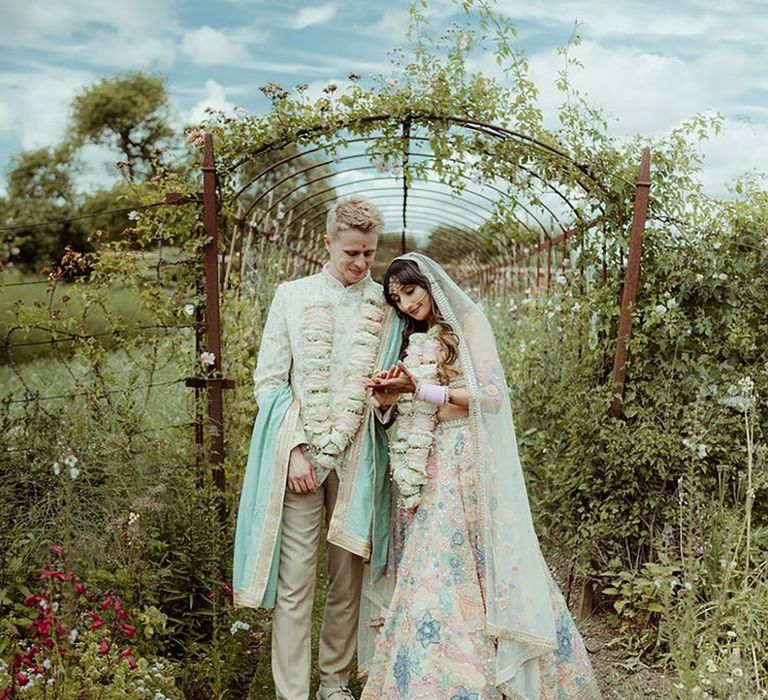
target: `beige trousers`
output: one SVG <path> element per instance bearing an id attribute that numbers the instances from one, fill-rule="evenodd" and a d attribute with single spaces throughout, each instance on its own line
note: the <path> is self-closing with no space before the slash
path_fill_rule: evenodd
<path id="1" fill-rule="evenodd" d="M 315 494 L 297 494 L 286 491 L 283 508 L 279 571 L 276 601 L 272 619 L 272 671 L 278 700 L 308 700 L 311 666 L 311 620 L 316 577 L 317 556 L 320 543 L 323 509 L 328 526 L 336 503 L 339 481 L 335 472 L 331 472 Z M 319 641 L 319 666 L 321 682 L 329 686 L 347 685 L 355 649 L 363 570 L 362 558 L 328 542 L 328 591 Z"/>

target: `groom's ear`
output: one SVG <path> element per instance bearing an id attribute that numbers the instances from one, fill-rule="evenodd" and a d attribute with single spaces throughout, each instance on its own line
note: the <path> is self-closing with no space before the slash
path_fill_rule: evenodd
<path id="1" fill-rule="evenodd" d="M 325 237 L 324 235 L 324 243 L 326 251 L 329 253 L 331 252 L 331 248 L 332 240 L 330 236 L 326 235 Z"/>

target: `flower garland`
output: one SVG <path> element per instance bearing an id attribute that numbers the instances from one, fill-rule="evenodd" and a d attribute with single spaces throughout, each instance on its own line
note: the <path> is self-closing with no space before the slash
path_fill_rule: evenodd
<path id="1" fill-rule="evenodd" d="M 335 320 L 333 304 L 328 300 L 305 307 L 302 317 L 302 335 L 305 364 L 304 380 L 305 402 L 302 408 L 305 429 L 311 452 L 312 461 L 320 467 L 333 470 L 340 465 L 341 456 L 360 427 L 367 402 L 365 383 L 374 371 L 384 313 L 383 301 L 375 286 L 369 286 L 364 292 L 360 310 L 361 316 L 352 338 L 345 379 L 341 395 L 334 398 L 333 407 L 330 388 L 332 352 Z"/>
<path id="2" fill-rule="evenodd" d="M 433 443 L 438 406 L 414 399 L 414 394 L 402 394 L 398 402 L 398 415 L 394 439 L 390 443 L 390 464 L 393 479 L 398 486 L 400 507 L 413 509 L 417 507 L 421 500 L 421 490 L 427 479 L 426 466 L 428 455 Z M 410 335 L 407 354 L 403 361 L 417 381 L 434 382 L 437 375 L 439 350 L 439 327 L 435 325 L 425 333 L 414 333 Z"/>

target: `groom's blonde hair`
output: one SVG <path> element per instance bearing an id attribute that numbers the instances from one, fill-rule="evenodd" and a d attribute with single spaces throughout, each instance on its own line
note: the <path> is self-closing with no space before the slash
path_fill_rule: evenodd
<path id="1" fill-rule="evenodd" d="M 326 233 L 331 239 L 335 239 L 339 232 L 350 229 L 355 229 L 366 233 L 377 234 L 381 233 L 384 223 L 381 211 L 374 203 L 362 196 L 355 196 L 337 202 L 329 211 L 326 223 Z"/>

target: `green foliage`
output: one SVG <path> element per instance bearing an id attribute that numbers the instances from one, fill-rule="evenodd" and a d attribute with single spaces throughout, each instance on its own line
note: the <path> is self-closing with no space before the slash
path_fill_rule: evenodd
<path id="1" fill-rule="evenodd" d="M 141 173 L 154 173 L 157 169 L 157 161 L 168 141 L 174 134 L 169 124 L 169 104 L 163 79 L 138 72 L 111 78 L 105 78 L 85 89 L 74 99 L 72 109 L 72 139 L 75 144 L 90 142 L 114 148 L 123 154 L 126 173 L 130 180 Z"/>
<path id="2" fill-rule="evenodd" d="M 155 169 L 149 181 L 94 196 L 91 212 L 114 197 L 137 214 L 102 221 L 98 253 L 69 256 L 44 295 L 21 294 L 8 322 L 18 334 L 37 332 L 68 340 L 52 346 L 49 365 L 12 355 L 1 377 L 19 403 L 6 403 L 0 422 L 7 449 L 0 453 L 0 546 L 0 617 L 29 589 L 53 534 L 100 589 L 117 589 L 144 620 L 144 648 L 174 661 L 177 684 L 187 696 L 244 697 L 254 665 L 263 677 L 264 617 L 237 614 L 224 600 L 234 519 L 220 520 L 221 504 L 234 511 L 255 411 L 250 376 L 275 283 L 316 270 L 322 238 L 274 212 L 244 229 L 243 209 L 265 190 L 235 195 L 252 175 L 304 147 L 315 146 L 319 175 L 355 138 L 366 138 L 365 155 L 376 169 L 416 182 L 436 178 L 460 196 L 469 182 L 506 183 L 488 224 L 472 239 L 472 251 L 454 229 L 436 228 L 428 247 L 471 292 L 494 286 L 483 302 L 494 324 L 513 396 L 520 446 L 539 533 L 575 555 L 579 572 L 605 584 L 601 602 L 613 615 L 630 661 L 670 663 L 678 673 L 680 698 L 733 688 L 747 698 L 764 666 L 768 613 L 763 562 L 768 552 L 764 420 L 768 391 L 765 263 L 768 201 L 759 181 L 749 177 L 736 184 L 732 203 L 713 202 L 702 195 L 697 142 L 718 130 L 719 117 L 695 116 L 653 146 L 653 186 L 621 418 L 610 418 L 612 365 L 641 139 L 621 143 L 609 136 L 605 118 L 571 89 L 568 75 L 579 66 L 565 48 L 557 131 L 546 129 L 513 27 L 482 1 L 461 3 L 476 27 L 451 29 L 436 39 L 423 2 L 411 4 L 411 52 L 395 51 L 392 72 L 366 84 L 353 74 L 345 91 L 330 85 L 318 100 L 271 83 L 261 88 L 274 102 L 267 115 L 214 118 L 213 131 L 220 177 L 224 374 L 236 387 L 225 393 L 226 493 L 219 493 L 208 483 L 211 466 L 193 441 L 192 423 L 205 408 L 181 382 L 203 373 L 189 324 L 201 316 L 200 261 L 205 240 L 196 206 L 147 208 L 171 192 L 194 196 L 200 191 L 201 132 L 190 130 L 191 158 L 185 169 L 161 165 L 153 150 L 165 139 L 165 99 L 159 81 L 141 75 L 103 81 L 77 98 L 74 116 L 78 136 L 124 149 L 128 179 Z M 502 290 L 510 278 L 530 288 L 537 261 L 492 269 L 554 228 L 546 211 L 555 189 L 576 234 L 550 289 Z M 12 195 L 29 216 L 39 201 L 64 209 L 72 170 L 60 151 L 20 157 Z M 469 70 L 469 53 L 490 48 L 507 76 L 504 84 Z M 408 157 L 407 135 L 426 139 L 429 157 Z M 62 244 L 30 237 L 29 260 Z M 88 269 L 88 278 L 64 284 L 66 270 Z M 506 127 L 493 133 L 468 127 L 482 122 Z M 306 192 L 320 193 L 319 184 L 304 176 Z M 14 639 L 19 629 L 3 626 L 3 639 Z M 260 186 L 280 183 L 277 168 Z M 65 398 L 34 402 L 35 392 Z M 108 343 L 92 336 L 97 327 L 110 335 Z M 281 182 L 272 201 L 289 191 Z"/>

